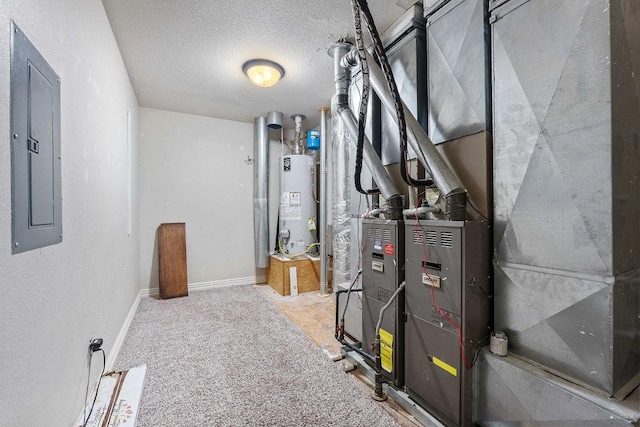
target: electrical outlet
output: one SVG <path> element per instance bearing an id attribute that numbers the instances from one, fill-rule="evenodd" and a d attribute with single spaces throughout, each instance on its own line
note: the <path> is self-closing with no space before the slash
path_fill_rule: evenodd
<path id="1" fill-rule="evenodd" d="M 94 352 L 100 350 L 103 343 L 103 339 L 101 338 L 96 338 L 90 340 L 89 348 L 90 352 Z"/>

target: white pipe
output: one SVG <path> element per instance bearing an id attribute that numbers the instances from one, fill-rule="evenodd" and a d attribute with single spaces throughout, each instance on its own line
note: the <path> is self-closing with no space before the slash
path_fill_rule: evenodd
<path id="1" fill-rule="evenodd" d="M 414 150 L 422 164 L 427 170 L 440 190 L 446 195 L 456 192 L 464 191 L 464 187 L 430 140 L 425 131 L 403 102 L 407 129 L 408 143 Z M 383 104 L 391 113 L 390 115 L 397 121 L 395 113 L 395 104 L 389 90 L 386 85 L 382 71 L 377 65 L 371 56 L 367 52 L 367 59 L 370 69 L 371 83 Z"/>
<path id="2" fill-rule="evenodd" d="M 403 216 L 408 217 L 428 213 L 436 213 L 440 211 L 441 210 L 437 207 L 420 207 L 416 208 L 412 208 L 403 210 Z"/>
<path id="3" fill-rule="evenodd" d="M 401 103 L 404 111 L 407 129 L 407 142 L 412 148 L 440 191 L 448 198 L 455 195 L 459 195 L 466 204 L 466 191 L 459 179 L 437 150 L 422 127 L 404 103 Z M 377 64 L 369 52 L 365 52 L 369 68 L 369 74 L 371 85 L 380 99 L 382 104 L 390 113 L 396 124 L 398 119 L 395 113 L 395 102 L 385 80 L 383 72 Z M 357 65 L 359 58 L 357 50 L 353 49 L 341 59 L 341 64 L 346 68 Z M 464 209 L 462 215 L 464 220 Z"/>
<path id="4" fill-rule="evenodd" d="M 328 289 L 327 273 L 328 267 L 326 239 L 327 219 L 327 209 L 326 207 L 328 194 L 327 185 L 327 177 L 328 173 L 327 166 L 327 128 L 326 124 L 328 107 L 320 107 L 321 122 L 320 125 L 320 225 L 319 223 L 320 234 L 319 238 L 320 242 L 320 295 L 328 295 Z"/>
<path id="5" fill-rule="evenodd" d="M 363 219 L 372 218 L 378 216 L 383 210 L 379 208 L 377 208 L 370 211 L 364 213 L 361 217 Z"/>
<path id="6" fill-rule="evenodd" d="M 340 353 L 334 354 L 330 352 L 326 343 L 322 343 L 322 350 L 324 353 L 330 360 L 335 362 L 343 359 L 343 355 Z"/>

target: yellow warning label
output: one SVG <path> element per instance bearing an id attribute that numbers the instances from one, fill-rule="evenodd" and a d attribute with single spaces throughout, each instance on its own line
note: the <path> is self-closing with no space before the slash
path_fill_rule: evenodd
<path id="1" fill-rule="evenodd" d="M 391 373 L 393 368 L 393 335 L 390 333 L 380 328 L 380 344 L 381 364 L 383 369 L 387 372 Z"/>
<path id="2" fill-rule="evenodd" d="M 434 364 L 449 373 L 454 376 L 457 376 L 457 369 L 443 361 L 435 357 L 431 357 Z"/>

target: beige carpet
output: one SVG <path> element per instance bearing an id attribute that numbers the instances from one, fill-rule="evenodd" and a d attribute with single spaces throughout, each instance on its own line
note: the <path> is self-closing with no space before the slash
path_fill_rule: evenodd
<path id="1" fill-rule="evenodd" d="M 236 286 L 196 292 L 187 297 L 167 300 L 143 297 L 114 368 L 124 369 L 146 363 L 148 370 L 138 423 L 138 427 L 155 426 L 396 426 L 395 421 L 356 384 L 357 380 L 342 372 L 285 316 L 251 286 Z"/>

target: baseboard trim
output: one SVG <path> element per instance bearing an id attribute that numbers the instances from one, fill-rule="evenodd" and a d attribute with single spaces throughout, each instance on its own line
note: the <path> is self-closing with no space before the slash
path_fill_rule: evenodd
<path id="1" fill-rule="evenodd" d="M 205 282 L 193 283 L 189 284 L 188 287 L 189 292 L 205 290 L 214 288 L 236 286 L 266 283 L 266 276 L 251 276 L 245 277 Z M 140 291 L 141 296 L 159 296 L 159 288 L 151 288 L 149 289 L 144 289 Z"/>
<path id="2" fill-rule="evenodd" d="M 236 286 L 258 284 L 263 283 L 267 280 L 265 276 L 251 276 L 247 277 L 239 278 L 223 280 L 206 282 L 189 284 L 189 291 L 197 291 L 204 290 L 221 287 L 227 287 Z"/>
<path id="3" fill-rule="evenodd" d="M 142 292 L 138 292 L 138 293 L 123 323 L 106 360 L 105 367 L 105 372 L 108 372 L 112 370 L 123 344 L 125 339 L 142 297 Z"/>

